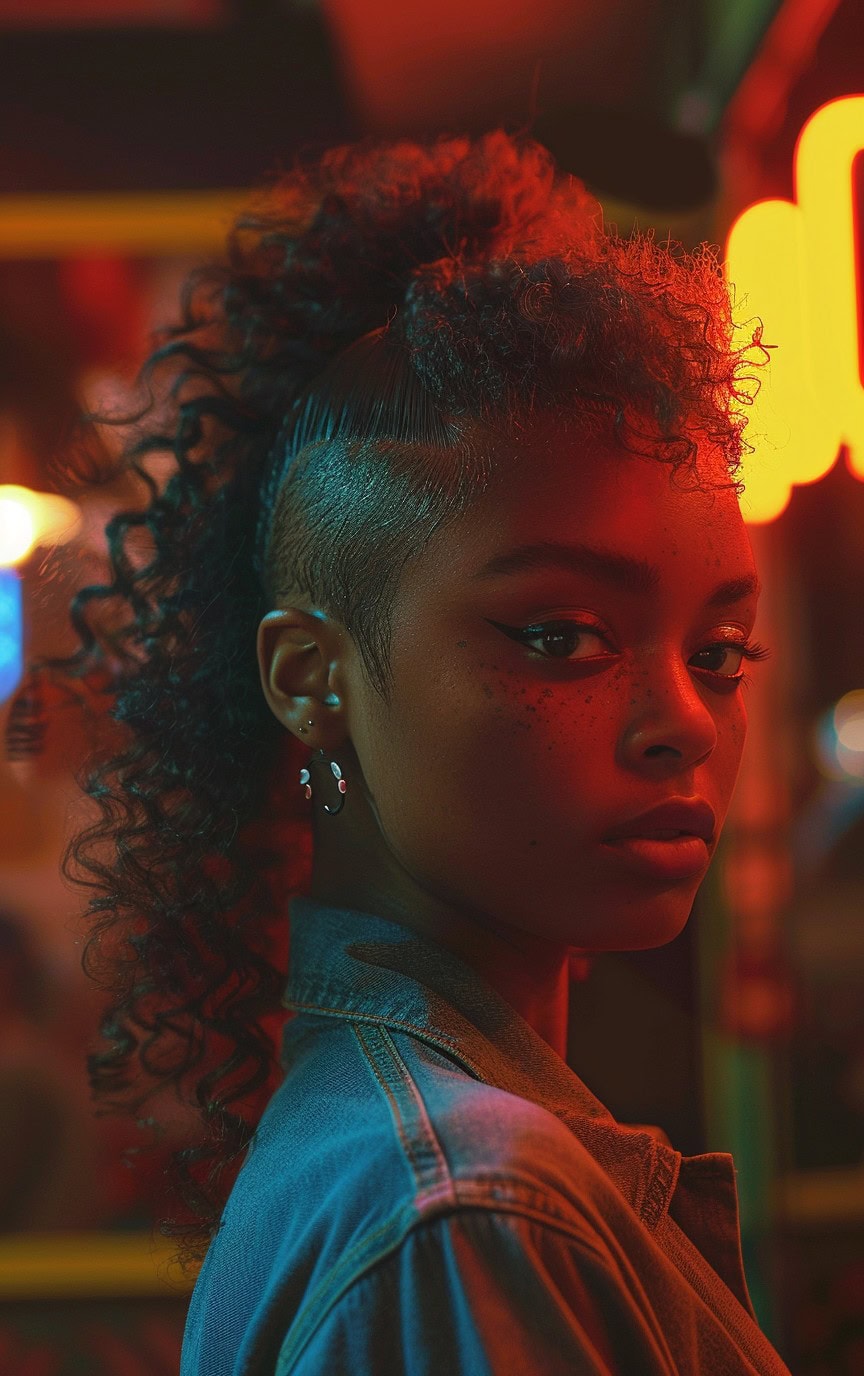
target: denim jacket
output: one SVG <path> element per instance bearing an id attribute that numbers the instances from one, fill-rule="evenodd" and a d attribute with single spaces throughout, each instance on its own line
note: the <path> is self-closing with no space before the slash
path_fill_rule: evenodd
<path id="1" fill-rule="evenodd" d="M 390 919 L 302 898 L 292 900 L 290 958 L 282 1059 L 285 1076 L 265 1110 L 193 1289 L 184 1337 L 180 1376 L 572 1376 L 789 1376 L 788 1369 L 757 1326 L 743 1271 L 734 1165 L 726 1152 L 686 1157 L 648 1130 L 620 1125 L 549 1045 L 467 963 Z"/>

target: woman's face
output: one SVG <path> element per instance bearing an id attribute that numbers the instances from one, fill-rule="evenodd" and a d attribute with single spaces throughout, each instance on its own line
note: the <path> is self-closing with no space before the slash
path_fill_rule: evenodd
<path id="1" fill-rule="evenodd" d="M 386 846 L 424 892 L 445 904 L 537 936 L 592 950 L 643 949 L 667 942 L 681 932 L 716 845 L 738 773 L 747 726 L 743 692 L 733 677 L 749 664 L 732 648 L 710 650 L 719 641 L 746 642 L 753 628 L 758 595 L 752 551 L 734 491 L 684 492 L 671 487 L 668 465 L 548 432 L 524 443 L 470 512 L 445 527 L 405 570 L 394 609 L 392 647 L 393 692 L 387 708 L 368 690 L 360 711 L 351 713 L 351 738 Z M 640 867 L 628 849 L 605 842 L 611 830 L 675 795 L 705 799 L 717 817 L 714 836 L 694 870 L 672 876 Z M 628 581 L 562 552 L 580 546 L 603 552 L 619 572 L 626 561 L 653 566 L 657 576 Z M 488 566 L 537 542 L 561 547 L 561 559 L 496 573 Z M 752 579 L 754 589 L 720 607 L 710 601 L 722 583 Z M 706 482 L 728 481 L 724 466 L 701 457 Z M 529 643 L 521 643 L 499 627 L 535 630 Z M 356 706 L 359 681 L 349 687 Z"/>

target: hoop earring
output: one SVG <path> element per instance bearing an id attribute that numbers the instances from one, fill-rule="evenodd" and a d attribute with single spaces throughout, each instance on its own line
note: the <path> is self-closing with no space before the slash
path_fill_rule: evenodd
<path id="1" fill-rule="evenodd" d="M 338 790 L 341 796 L 336 807 L 332 808 L 325 802 L 324 809 L 329 815 L 335 815 L 339 813 L 344 805 L 344 796 L 347 791 L 347 782 L 343 777 L 340 767 L 334 760 L 330 760 L 329 767 L 332 774 L 336 779 Z M 306 799 L 312 797 L 311 775 L 309 768 L 304 767 L 300 771 L 299 779 L 300 785 L 304 787 Z M 313 756 L 310 762 L 326 763 L 323 747 L 316 756 Z"/>

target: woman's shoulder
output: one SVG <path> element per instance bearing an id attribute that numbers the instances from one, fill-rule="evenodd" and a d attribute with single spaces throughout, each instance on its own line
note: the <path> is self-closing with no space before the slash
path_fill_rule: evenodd
<path id="1" fill-rule="evenodd" d="M 507 1198 L 516 1207 L 520 1198 L 534 1209 L 548 1209 L 549 1213 L 576 1212 L 581 1216 L 606 1208 L 608 1192 L 618 1193 L 610 1179 L 568 1123 L 542 1103 L 475 1076 L 435 1049 L 407 1037 L 400 1047 L 451 1176 L 462 1202 L 469 1202 L 469 1185 L 480 1186 L 490 1207 L 503 1207 Z"/>
<path id="2" fill-rule="evenodd" d="M 376 1201 L 384 1212 L 402 1206 L 423 1213 L 443 1207 L 475 1207 L 548 1209 L 549 1214 L 605 1215 L 621 1199 L 613 1183 L 570 1126 L 549 1107 L 489 1081 L 467 1062 L 458 1045 L 424 1038 L 393 1023 L 334 1021 L 314 1038 L 301 1037 L 302 1054 L 289 1056 L 278 1116 L 282 1140 L 292 1139 L 291 1157 L 314 1155 L 317 1173 L 330 1173 L 335 1194 L 368 1197 L 370 1179 L 376 1180 Z"/>
<path id="3" fill-rule="evenodd" d="M 266 1111 L 226 1207 L 195 1301 L 195 1323 L 208 1324 L 230 1293 L 238 1327 L 253 1324 L 243 1343 L 266 1342 L 271 1325 L 284 1331 L 286 1315 L 320 1317 L 344 1290 L 419 1232 L 425 1236 L 442 1216 L 516 1218 L 577 1237 L 590 1247 L 625 1201 L 568 1124 L 547 1108 L 474 1074 L 455 1047 L 430 1042 L 393 1024 L 319 1018 L 290 1036 L 284 1079 Z M 255 1278 L 255 1294 L 237 1293 L 237 1257 L 242 1254 L 247 1272 Z"/>

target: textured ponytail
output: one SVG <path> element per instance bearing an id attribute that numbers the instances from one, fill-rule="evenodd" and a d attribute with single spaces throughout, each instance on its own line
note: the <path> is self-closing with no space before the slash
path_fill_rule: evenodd
<path id="1" fill-rule="evenodd" d="M 713 254 L 679 254 L 641 235 L 622 240 L 602 229 L 599 208 L 576 179 L 559 176 L 544 148 L 496 131 L 479 139 L 341 147 L 289 175 L 233 230 L 225 263 L 198 271 L 186 289 L 181 323 L 167 332 L 143 370 L 153 395 L 120 459 L 144 483 L 145 505 L 115 514 L 106 527 L 111 582 L 80 589 L 69 610 L 81 647 L 69 658 L 40 661 L 45 683 L 73 689 L 116 723 L 123 740 L 89 759 L 78 785 L 99 806 L 100 820 L 69 841 L 63 874 L 90 890 L 84 968 L 113 998 L 100 1028 L 105 1047 L 87 1059 L 94 1094 L 109 1110 L 138 1113 L 144 1102 L 171 1086 L 200 1110 L 202 1138 L 173 1157 L 174 1181 L 189 1216 L 164 1222 L 184 1264 L 202 1257 L 262 1108 L 278 1083 L 280 1000 L 287 969 L 287 900 L 308 885 L 311 839 L 296 778 L 304 748 L 274 719 L 261 692 L 254 644 L 259 620 L 269 608 L 301 591 L 350 629 L 377 691 L 388 694 L 389 614 L 404 564 L 446 522 L 477 500 L 502 449 L 489 441 L 541 411 L 604 420 L 622 444 L 677 467 L 695 464 L 695 431 L 722 449 L 731 480 L 740 462 L 748 358 L 732 350 L 728 296 Z M 38 748 L 43 716 L 38 673 L 29 678 L 10 717 L 9 752 Z M 164 482 L 149 471 L 152 455 L 173 469 Z M 71 455 L 63 479 L 83 481 Z"/>

